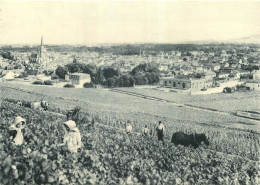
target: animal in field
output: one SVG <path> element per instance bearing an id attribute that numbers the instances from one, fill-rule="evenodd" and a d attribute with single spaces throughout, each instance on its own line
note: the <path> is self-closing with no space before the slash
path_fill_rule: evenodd
<path id="1" fill-rule="evenodd" d="M 19 106 L 21 106 L 31 108 L 31 104 L 32 103 L 21 100 L 19 100 L 15 103 Z"/>
<path id="2" fill-rule="evenodd" d="M 176 145 L 191 146 L 196 149 L 197 148 L 202 144 L 202 142 L 206 144 L 207 145 L 209 145 L 209 143 L 208 139 L 204 133 L 200 134 L 195 133 L 193 134 L 186 134 L 182 132 L 177 132 L 172 135 L 171 143 L 175 143 L 173 144 Z"/>
<path id="3" fill-rule="evenodd" d="M 76 107 L 73 109 L 68 111 L 66 115 L 67 119 L 67 120 L 71 120 L 75 121 L 78 124 L 86 123 L 90 123 L 91 122 L 93 124 L 95 122 L 93 118 L 88 114 L 80 111 L 81 109 L 80 107 Z"/>
<path id="4" fill-rule="evenodd" d="M 67 119 L 68 120 L 72 120 L 76 122 L 78 121 L 79 117 L 79 115 L 80 107 L 76 107 L 73 109 L 68 111 L 66 115 Z"/>
<path id="5" fill-rule="evenodd" d="M 23 101 L 22 104 L 22 106 L 29 108 L 31 108 L 31 104 L 32 103 Z"/>
<path id="6" fill-rule="evenodd" d="M 39 110 L 43 111 L 44 109 L 44 111 L 48 110 L 49 103 L 46 101 L 42 101 L 38 102 L 32 102 L 31 104 L 31 108 L 35 110 Z"/>

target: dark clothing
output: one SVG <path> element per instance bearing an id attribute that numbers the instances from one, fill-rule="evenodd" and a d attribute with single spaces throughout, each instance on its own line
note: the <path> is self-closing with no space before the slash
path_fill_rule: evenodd
<path id="1" fill-rule="evenodd" d="M 164 130 L 162 126 L 162 128 L 158 127 L 156 128 L 157 132 L 158 140 L 161 141 L 163 141 L 164 135 Z"/>
<path id="2" fill-rule="evenodd" d="M 10 129 L 9 134 L 12 140 L 13 139 L 16 137 L 17 133 L 17 131 L 15 130 L 11 130 Z"/>
<path id="3" fill-rule="evenodd" d="M 159 141 L 163 141 L 164 133 L 163 135 L 163 130 L 157 130 L 158 139 Z"/>

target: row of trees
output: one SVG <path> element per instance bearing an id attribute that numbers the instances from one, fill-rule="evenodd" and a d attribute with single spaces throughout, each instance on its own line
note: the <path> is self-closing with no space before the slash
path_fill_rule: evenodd
<path id="1" fill-rule="evenodd" d="M 5 59 L 14 60 L 16 60 L 16 57 L 13 55 L 14 54 L 9 51 L 0 51 L 0 55 Z"/>
<path id="2" fill-rule="evenodd" d="M 84 52 L 110 53 L 121 55 L 139 55 L 141 51 L 145 51 L 145 53 L 153 55 L 160 55 L 161 50 L 164 52 L 179 51 L 183 52 L 188 51 L 203 51 L 207 53 L 210 52 L 221 52 L 223 49 L 229 53 L 234 53 L 234 51 L 244 53 L 252 52 L 256 51 L 260 46 L 256 44 L 235 44 L 215 43 L 201 44 L 191 43 L 189 44 L 130 44 L 123 44 L 117 45 L 89 47 L 90 46 L 81 46 L 59 45 L 46 45 L 47 50 L 49 51 L 66 53 L 67 52 L 75 52 L 79 53 Z M 2 51 L 23 52 L 29 52 L 36 51 L 37 46 L 32 47 L 26 46 L 17 47 L 9 46 L 2 46 L 0 49 L 0 55 Z"/>
<path id="3" fill-rule="evenodd" d="M 90 74 L 92 82 L 92 83 L 101 85 L 109 87 L 131 87 L 135 85 L 139 85 L 154 84 L 158 83 L 159 79 L 159 73 L 158 66 L 157 66 L 153 64 L 141 64 L 134 68 L 131 72 L 127 73 L 123 73 L 118 69 L 111 67 L 105 68 L 101 68 L 94 65 L 85 64 L 81 63 L 74 62 L 69 64 L 68 64 L 64 67 L 60 66 L 55 70 L 56 76 L 57 74 L 60 78 L 64 79 L 66 74 L 79 72 L 80 73 L 85 73 Z"/>
<path id="4" fill-rule="evenodd" d="M 242 63 L 241 68 L 241 69 L 245 70 L 249 70 L 250 72 L 254 70 L 259 70 L 259 66 L 255 65 L 243 65 Z"/>

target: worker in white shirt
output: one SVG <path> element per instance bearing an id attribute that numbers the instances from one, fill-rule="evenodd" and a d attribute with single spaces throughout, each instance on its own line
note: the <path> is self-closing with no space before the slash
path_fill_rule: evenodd
<path id="1" fill-rule="evenodd" d="M 81 148 L 81 137 L 79 129 L 77 127 L 75 122 L 71 120 L 70 120 L 63 123 L 65 132 L 64 139 L 63 143 L 62 143 L 57 146 L 63 146 L 67 147 L 67 149 L 71 152 L 76 153 L 79 151 L 77 150 Z"/>
<path id="2" fill-rule="evenodd" d="M 13 141 L 15 145 L 22 145 L 24 142 L 24 137 L 22 131 L 22 129 L 24 129 L 26 121 L 25 119 L 19 116 L 18 115 L 15 119 L 14 124 L 12 124 L 9 128 L 11 136 L 11 138 Z"/>
<path id="3" fill-rule="evenodd" d="M 145 125 L 145 126 L 142 133 L 143 136 L 148 136 L 149 132 L 149 129 L 147 125 Z"/>
<path id="4" fill-rule="evenodd" d="M 127 134 L 131 133 L 133 128 L 132 127 L 130 119 L 127 123 L 126 128 L 126 130 Z"/>
<path id="5" fill-rule="evenodd" d="M 164 140 L 164 136 L 165 128 L 162 122 L 160 121 L 159 120 L 159 124 L 156 128 L 158 139 L 160 141 L 164 141 L 163 138 Z"/>

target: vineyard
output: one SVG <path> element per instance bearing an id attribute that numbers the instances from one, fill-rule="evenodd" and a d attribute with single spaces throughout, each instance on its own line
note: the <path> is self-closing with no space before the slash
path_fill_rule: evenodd
<path id="1" fill-rule="evenodd" d="M 112 117 L 113 114 L 119 119 L 133 119 L 137 122 L 150 122 L 151 124 L 161 119 L 175 125 L 181 124 L 182 128 L 184 123 L 188 123 L 187 128 L 190 125 L 208 125 L 235 128 L 246 130 L 253 130 L 260 133 L 260 127 L 250 120 L 235 116 L 229 115 L 218 114 L 212 111 L 210 112 L 197 109 L 193 109 L 188 107 L 181 107 L 168 103 L 160 102 L 113 92 L 107 91 L 100 89 L 64 89 L 45 87 L 37 87 L 15 86 L 15 84 L 5 84 L 5 86 L 0 86 L 1 93 L 2 97 L 13 99 L 18 99 L 26 101 L 38 101 L 40 98 L 50 102 L 52 107 L 62 108 L 67 110 L 78 106 L 82 107 L 85 111 L 95 114 L 97 114 L 108 117 Z M 210 99 L 207 101 L 212 101 L 213 105 L 216 101 Z M 257 101 L 247 103 L 249 104 L 256 103 Z M 230 103 L 229 108 L 235 103 Z M 180 97 L 181 99 L 185 99 L 185 97 Z M 237 100 L 239 103 L 241 100 Z"/>
<path id="2" fill-rule="evenodd" d="M 188 123 L 176 124 L 164 123 L 169 130 L 181 130 L 187 133 L 196 131 L 205 132 L 209 138 L 210 144 L 209 148 L 202 146 L 198 149 L 200 156 L 193 149 L 188 147 L 174 146 L 169 143 L 171 132 L 167 132 L 166 143 L 158 143 L 154 136 L 143 137 L 138 134 L 145 123 L 151 123 L 150 128 L 153 128 L 157 121 L 149 115 L 143 115 L 142 119 L 138 122 L 136 113 L 132 113 L 131 117 L 136 119 L 134 122 L 134 133 L 128 135 L 123 132 L 124 124 L 124 115 L 115 114 L 111 115 L 99 112 L 91 113 L 96 118 L 97 122 L 93 127 L 89 127 L 87 123 L 78 126 L 81 133 L 83 146 L 80 152 L 77 154 L 64 153 L 61 149 L 57 148 L 57 144 L 60 143 L 63 135 L 63 130 L 61 126 L 66 117 L 61 114 L 67 111 L 63 110 L 51 106 L 51 110 L 59 113 L 44 112 L 34 111 L 32 109 L 16 105 L 9 100 L 3 100 L 1 104 L 0 161 L 1 159 L 0 170 L 1 175 L 0 184 L 187 184 L 255 184 L 259 183 L 259 166 L 257 162 L 259 159 L 259 151 L 260 139 L 257 133 L 249 132 L 242 130 L 222 128 L 196 124 L 192 125 Z M 13 118 L 18 115 L 27 119 L 25 134 L 25 138 L 26 144 L 21 147 L 14 146 L 8 138 L 7 129 L 13 121 Z"/>

